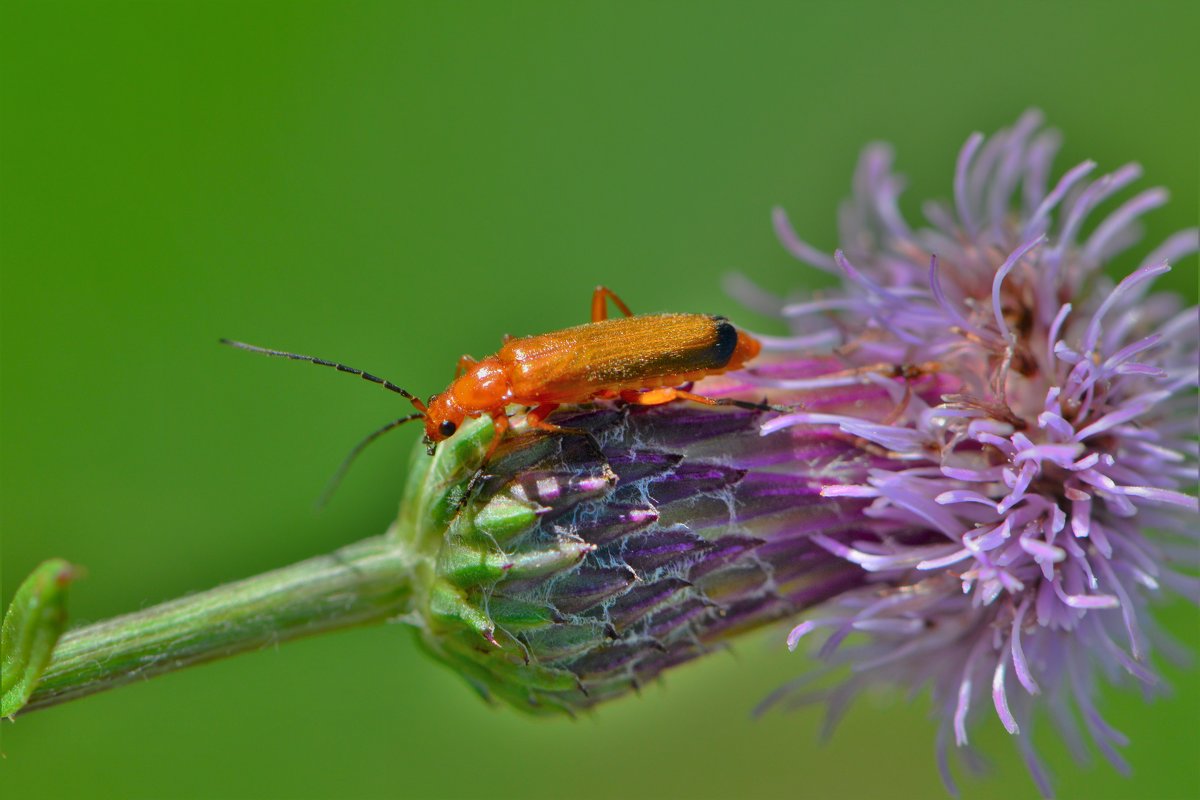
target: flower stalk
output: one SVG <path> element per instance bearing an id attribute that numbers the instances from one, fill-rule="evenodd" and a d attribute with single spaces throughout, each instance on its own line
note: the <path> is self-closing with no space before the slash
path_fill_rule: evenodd
<path id="1" fill-rule="evenodd" d="M 168 672 L 317 633 L 386 621 L 407 612 L 411 595 L 406 551 L 390 538 L 379 536 L 276 570 L 67 632 L 59 639 L 50 662 L 21 712 L 44 708 Z"/>
<path id="2" fill-rule="evenodd" d="M 429 594 L 441 532 L 462 510 L 464 493 L 491 439 L 492 427 L 478 424 L 468 428 L 429 460 L 422 449 L 415 455 L 399 517 L 384 535 L 362 540 L 334 552 L 105 621 L 64 632 L 66 587 L 79 571 L 60 559 L 49 560 L 32 573 L 17 590 L 3 621 L 3 703 L 0 714 L 7 717 L 77 699 L 138 680 L 319 633 L 398 620 L 420 605 L 413 593 Z"/>

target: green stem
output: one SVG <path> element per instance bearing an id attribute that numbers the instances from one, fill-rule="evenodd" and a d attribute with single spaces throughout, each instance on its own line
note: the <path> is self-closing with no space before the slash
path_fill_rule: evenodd
<path id="1" fill-rule="evenodd" d="M 408 612 L 411 593 L 411 554 L 389 537 L 374 537 L 326 555 L 65 633 L 54 649 L 51 662 L 21 713 L 62 703 L 131 682 L 303 636 L 360 625 L 383 622 Z"/>

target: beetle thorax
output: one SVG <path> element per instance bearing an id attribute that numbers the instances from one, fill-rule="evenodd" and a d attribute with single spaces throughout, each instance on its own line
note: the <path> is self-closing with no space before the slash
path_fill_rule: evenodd
<path id="1" fill-rule="evenodd" d="M 469 414 L 496 411 L 508 404 L 511 393 L 509 381 L 503 366 L 499 360 L 493 357 L 489 357 L 475 364 L 465 373 L 453 382 L 447 391 L 454 399 L 457 405 Z"/>

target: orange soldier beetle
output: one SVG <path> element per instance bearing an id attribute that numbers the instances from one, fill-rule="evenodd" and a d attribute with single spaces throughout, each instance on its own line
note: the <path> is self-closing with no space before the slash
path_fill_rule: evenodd
<path id="1" fill-rule="evenodd" d="M 630 404 L 657 405 L 680 399 L 712 405 L 730 405 L 757 410 L 784 410 L 774 406 L 724 398 L 709 398 L 676 387 L 705 377 L 740 368 L 760 352 L 760 343 L 722 317 L 697 314 L 664 314 L 637 316 L 609 288 L 597 287 L 592 296 L 592 322 L 551 333 L 507 339 L 498 352 L 479 361 L 467 356 L 460 358 L 455 378 L 447 389 L 424 402 L 396 384 L 347 365 L 310 356 L 259 347 L 222 338 L 222 343 L 239 349 L 326 366 L 361 377 L 406 398 L 418 412 L 392 421 L 357 444 L 341 467 L 334 482 L 365 447 L 388 430 L 418 419 L 424 419 L 426 451 L 432 456 L 437 443 L 454 435 L 466 417 L 491 416 L 495 431 L 484 461 L 491 456 L 509 426 L 508 405 L 521 405 L 531 409 L 524 415 L 528 427 L 554 432 L 583 433 L 555 425 L 546 419 L 559 405 L 618 398 Z M 610 299 L 625 316 L 609 320 L 606 311 Z"/>

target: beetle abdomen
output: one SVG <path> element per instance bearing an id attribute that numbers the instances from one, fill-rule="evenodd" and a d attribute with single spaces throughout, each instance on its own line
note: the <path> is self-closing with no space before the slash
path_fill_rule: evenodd
<path id="1" fill-rule="evenodd" d="M 697 314 L 664 314 L 606 320 L 546 334 L 512 340 L 497 353 L 510 367 L 510 381 L 514 402 L 582 402 L 600 392 L 655 387 L 727 370 L 739 342 L 739 331 L 724 318 Z"/>
<path id="2" fill-rule="evenodd" d="M 730 359 L 733 354 L 738 342 L 738 331 L 726 318 L 718 316 L 711 317 L 715 325 L 714 353 L 720 359 L 722 366 L 728 365 Z"/>

